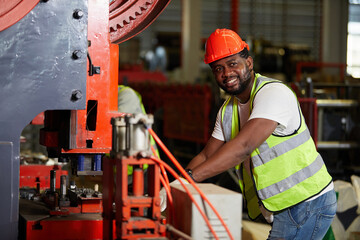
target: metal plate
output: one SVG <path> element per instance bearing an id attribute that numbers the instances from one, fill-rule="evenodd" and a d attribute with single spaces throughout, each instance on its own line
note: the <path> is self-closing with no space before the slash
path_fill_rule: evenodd
<path id="1" fill-rule="evenodd" d="M 87 0 L 63 0 L 38 3 L 28 14 L 15 24 L 0 32 L 0 107 L 1 111 L 0 118 L 0 142 L 5 142 L 13 144 L 13 148 L 0 147 L 0 186 L 3 196 L 0 200 L 0 231 L 3 239 L 16 239 L 18 229 L 17 225 L 18 217 L 20 134 L 24 127 L 38 114 L 46 110 L 57 109 L 85 109 L 87 66 L 87 15 L 88 9 Z M 83 97 L 76 101 L 70 99 L 74 90 L 81 91 Z M 74 18 L 73 14 L 76 9 L 81 9 L 84 14 L 82 18 L 78 19 Z M 73 59 L 72 54 L 76 49 L 83 55 L 78 59 Z"/>

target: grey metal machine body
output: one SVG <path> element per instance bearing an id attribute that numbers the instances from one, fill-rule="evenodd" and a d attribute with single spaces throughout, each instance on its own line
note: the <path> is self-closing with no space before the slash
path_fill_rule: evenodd
<path id="1" fill-rule="evenodd" d="M 87 47 L 87 25 L 88 5 L 86 0 L 54 0 L 52 1 L 41 1 L 23 18 L 12 26 L 0 32 L 0 133 L 0 187 L 2 195 L 0 199 L 0 231 L 2 239 L 17 239 L 18 232 L 20 151 L 20 136 L 23 129 L 38 114 L 46 110 L 55 110 L 66 109 L 70 110 L 85 109 L 86 105 Z M 75 18 L 74 12 L 80 9 L 84 15 L 80 18 Z M 74 92 L 81 93 L 79 98 L 73 99 Z M 75 59 L 72 55 L 75 51 L 79 57 Z"/>

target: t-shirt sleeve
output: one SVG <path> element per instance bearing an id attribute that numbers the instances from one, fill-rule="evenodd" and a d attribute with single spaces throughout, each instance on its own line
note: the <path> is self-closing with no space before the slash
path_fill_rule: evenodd
<path id="1" fill-rule="evenodd" d="M 118 111 L 124 113 L 132 113 L 130 114 L 138 113 L 142 113 L 141 104 L 139 99 L 135 92 L 132 89 L 128 88 L 124 88 L 118 95 Z"/>
<path id="2" fill-rule="evenodd" d="M 296 97 L 294 93 L 285 85 L 280 83 L 271 83 L 266 85 L 261 89 L 258 92 L 255 96 L 253 105 L 253 109 L 249 119 L 262 118 L 271 120 L 275 121 L 279 124 L 275 132 L 275 133 L 283 135 L 293 133 L 299 127 L 300 123 L 300 118 L 298 106 Z"/>

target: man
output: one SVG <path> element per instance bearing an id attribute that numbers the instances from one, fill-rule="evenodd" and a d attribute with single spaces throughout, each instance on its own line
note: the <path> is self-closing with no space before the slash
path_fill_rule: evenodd
<path id="1" fill-rule="evenodd" d="M 255 219 L 262 213 L 267 221 L 273 224 L 268 239 L 321 239 L 326 233 L 336 212 L 336 199 L 332 180 L 321 157 L 317 151 L 305 122 L 295 95 L 286 85 L 279 81 L 264 77 L 254 72 L 252 57 L 248 54 L 249 46 L 234 32 L 227 29 L 218 29 L 211 34 L 206 43 L 205 63 L 210 65 L 217 84 L 227 93 L 231 95 L 219 110 L 216 123 L 211 137 L 203 150 L 188 164 L 186 171 L 195 181 L 199 182 L 235 167 L 239 178 L 239 184 L 244 197 L 250 218 Z"/>

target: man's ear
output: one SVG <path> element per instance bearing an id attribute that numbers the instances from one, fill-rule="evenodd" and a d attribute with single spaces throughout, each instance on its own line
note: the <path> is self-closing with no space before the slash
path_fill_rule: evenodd
<path id="1" fill-rule="evenodd" d="M 246 62 L 250 71 L 253 70 L 253 59 L 250 55 L 246 60 Z"/>

